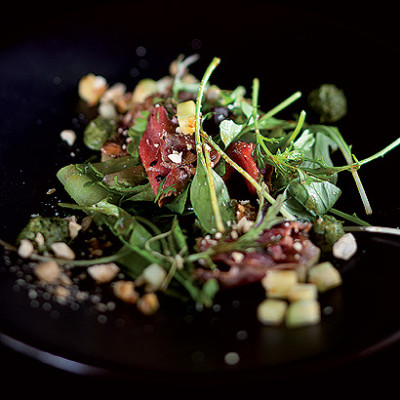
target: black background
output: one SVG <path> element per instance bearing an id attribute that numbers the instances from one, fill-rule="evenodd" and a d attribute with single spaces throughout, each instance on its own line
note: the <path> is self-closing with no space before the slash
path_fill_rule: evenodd
<path id="1" fill-rule="evenodd" d="M 0 388 L 4 394 L 10 390 L 13 395 L 35 393 L 41 397 L 51 397 L 60 395 L 79 396 L 144 396 L 152 398 L 161 396 L 188 397 L 200 398 L 212 395 L 238 398 L 246 395 L 254 398 L 260 395 L 264 397 L 280 394 L 284 397 L 298 393 L 320 398 L 332 395 L 338 396 L 351 392 L 360 395 L 374 391 L 383 394 L 397 387 L 398 375 L 398 363 L 400 359 L 400 344 L 394 344 L 388 348 L 345 366 L 334 367 L 297 380 L 291 377 L 290 381 L 278 380 L 275 385 L 266 387 L 261 381 L 257 386 L 237 388 L 196 388 L 172 385 L 136 384 L 103 380 L 86 376 L 81 376 L 54 369 L 4 347 L 0 347 L 0 363 L 2 370 L 0 377 Z M 216 30 L 216 40 L 224 40 L 224 30 L 214 24 L 219 19 L 251 19 L 251 13 L 257 13 L 257 5 L 266 2 L 148 2 L 150 12 L 156 17 L 148 23 L 142 20 L 142 24 L 153 32 L 167 32 L 171 35 L 205 30 Z M 24 40 L 27 36 L 36 34 L 68 22 L 69 18 L 96 18 L 96 8 L 111 2 L 71 1 L 65 4 L 53 2 L 3 5 L 2 18 L 3 22 L 0 26 L 0 50 Z M 400 30 L 394 1 L 389 6 L 382 2 L 348 2 L 344 5 L 336 2 L 320 2 L 316 4 L 300 2 L 275 2 L 281 7 L 295 7 L 300 13 L 309 12 L 319 15 L 328 15 L 330 19 L 337 20 L 338 24 L 346 24 L 363 31 L 366 35 L 380 40 L 400 52 Z M 129 23 L 133 16 L 119 14 L 116 7 L 116 13 L 108 18 L 121 19 L 121 24 Z M 207 13 L 212 13 L 212 24 L 208 23 Z M 131 9 L 135 9 L 134 2 L 129 2 Z M 162 28 L 159 22 L 166 23 Z"/>

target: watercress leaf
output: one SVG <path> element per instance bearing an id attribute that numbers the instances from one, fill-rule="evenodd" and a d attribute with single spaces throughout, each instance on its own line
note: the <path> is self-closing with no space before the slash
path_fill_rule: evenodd
<path id="1" fill-rule="evenodd" d="M 216 231 L 216 223 L 211 202 L 211 197 L 208 183 L 206 169 L 199 161 L 197 164 L 196 173 L 193 179 L 190 190 L 190 200 L 194 211 L 201 225 L 204 230 L 211 233 Z M 213 170 L 212 172 L 217 196 L 217 200 L 223 222 L 225 228 L 232 226 L 235 219 L 235 213 L 231 204 L 229 194 L 223 179 Z"/>
<path id="2" fill-rule="evenodd" d="M 242 128 L 243 125 L 237 124 L 232 120 L 226 119 L 220 123 L 219 128 L 220 132 L 220 136 L 222 140 L 225 145 L 225 147 L 228 147 L 230 143 L 232 143 L 239 134 L 241 132 Z"/>

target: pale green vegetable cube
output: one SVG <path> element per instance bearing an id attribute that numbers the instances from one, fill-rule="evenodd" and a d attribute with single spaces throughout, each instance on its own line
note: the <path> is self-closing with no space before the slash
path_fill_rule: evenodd
<path id="1" fill-rule="evenodd" d="M 316 285 L 312 283 L 298 283 L 292 286 L 291 286 L 288 292 L 287 296 L 289 301 L 292 302 L 302 300 L 317 300 L 318 296 L 318 290 Z"/>
<path id="2" fill-rule="evenodd" d="M 180 128 L 183 134 L 187 135 L 189 134 L 193 134 L 195 130 L 195 119 L 196 105 L 193 100 L 189 100 L 178 104 L 177 107 L 177 116 Z"/>
<path id="3" fill-rule="evenodd" d="M 262 282 L 263 287 L 265 288 L 267 293 L 267 297 L 280 298 L 286 298 L 289 290 L 292 286 L 298 282 L 297 274 L 295 270 L 270 270 L 263 279 Z"/>
<path id="4" fill-rule="evenodd" d="M 285 318 L 285 314 L 288 306 L 286 300 L 276 299 L 266 299 L 260 303 L 257 308 L 257 318 L 262 324 L 270 326 L 274 326 L 282 324 Z"/>
<path id="5" fill-rule="evenodd" d="M 319 292 L 323 292 L 341 285 L 342 283 L 342 278 L 339 271 L 328 261 L 315 265 L 309 270 L 308 282 L 313 283 L 317 286 Z"/>
<path id="6" fill-rule="evenodd" d="M 286 314 L 285 322 L 288 328 L 294 328 L 312 325 L 318 324 L 321 319 L 321 311 L 319 302 L 315 300 L 300 300 L 289 304 Z"/>

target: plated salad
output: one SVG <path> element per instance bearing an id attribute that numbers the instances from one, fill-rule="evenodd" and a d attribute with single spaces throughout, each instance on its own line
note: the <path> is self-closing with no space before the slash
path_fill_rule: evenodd
<path id="1" fill-rule="evenodd" d="M 148 78 L 140 80 L 131 91 L 121 82 L 110 84 L 106 78 L 90 73 L 80 79 L 78 87 L 79 97 L 97 113 L 83 131 L 83 143 L 94 155 L 86 162 L 63 166 L 56 175 L 71 201 L 58 203 L 69 216 L 34 216 L 18 236 L 16 249 L 19 256 L 29 261 L 37 279 L 58 301 L 66 301 L 78 283 L 92 281 L 99 285 L 109 285 L 116 300 L 132 304 L 133 311 L 149 315 L 157 312 L 165 296 L 174 296 L 193 303 L 198 310 L 213 306 L 217 293 L 247 285 L 263 285 L 266 298 L 258 305 L 257 316 L 261 324 L 292 328 L 319 323 L 321 319 L 320 294 L 342 284 L 342 274 L 331 260 L 349 260 L 357 251 L 357 244 L 353 231 L 375 229 L 362 219 L 334 207 L 342 193 L 337 176 L 346 172 L 352 174 L 367 215 L 372 211 L 358 172 L 360 167 L 391 151 L 400 143 L 399 139 L 365 160 L 358 160 L 335 124 L 347 111 L 346 97 L 340 89 L 330 84 L 323 85 L 307 95 L 309 110 L 301 110 L 290 119 L 280 119 L 280 113 L 299 99 L 303 93 L 296 92 L 265 113 L 259 104 L 260 81 L 255 77 L 250 91 L 241 85 L 227 90 L 212 83 L 212 74 L 222 60 L 214 57 L 200 80 L 189 72 L 190 67 L 199 57 L 195 55 L 187 57 L 179 56 L 171 65 L 167 75 L 158 80 Z M 74 131 L 64 130 L 60 137 L 72 145 L 77 136 Z M 343 155 L 343 164 L 333 165 L 333 152 Z M 306 116 L 310 112 L 320 117 L 318 123 L 309 123 Z M 77 291 L 84 297 L 84 288 Z"/>

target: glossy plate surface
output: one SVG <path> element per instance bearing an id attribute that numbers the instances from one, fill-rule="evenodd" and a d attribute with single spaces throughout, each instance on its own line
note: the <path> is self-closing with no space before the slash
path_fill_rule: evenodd
<path id="1" fill-rule="evenodd" d="M 138 21 L 131 23 L 109 18 L 110 6 L 99 7 L 96 19 L 87 19 L 85 14 L 52 26 L 2 48 L 0 60 L 0 180 L 2 184 L 0 199 L 1 240 L 12 242 L 31 214 L 56 212 L 58 200 L 63 199 L 62 189 L 56 180 L 55 173 L 62 165 L 85 160 L 86 153 L 76 145 L 71 149 L 60 140 L 59 133 L 64 129 L 81 130 L 87 121 L 79 106 L 76 82 L 89 71 L 102 75 L 112 82 L 122 81 L 132 88 L 139 78 L 161 78 L 177 55 L 199 53 L 202 59 L 190 69 L 199 78 L 214 55 L 223 59 L 211 80 L 223 87 L 233 88 L 242 83 L 250 92 L 252 77 L 259 77 L 261 84 L 260 103 L 265 111 L 298 90 L 305 93 L 327 81 L 344 89 L 349 101 L 349 113 L 338 125 L 359 159 L 376 152 L 396 138 L 392 116 L 397 114 L 398 103 L 382 101 L 399 90 L 400 82 L 397 78 L 400 62 L 398 50 L 348 27 L 337 25 L 333 21 L 316 19 L 313 14 L 300 15 L 288 8 L 268 7 L 263 11 L 272 15 L 268 24 L 261 24 L 262 17 L 250 26 L 231 28 L 229 36 L 218 36 L 214 16 L 208 22 L 213 29 L 196 31 L 199 25 L 183 20 L 180 27 L 161 24 L 164 8 L 158 4 L 151 30 Z M 198 313 L 187 307 L 168 301 L 159 313 L 149 318 L 138 315 L 129 306 L 118 304 L 113 311 L 99 310 L 91 303 L 77 307 L 62 306 L 41 295 L 35 297 L 26 284 L 27 270 L 20 266 L 10 268 L 8 257 L 2 258 L 0 266 L 0 339 L 3 343 L 52 365 L 84 374 L 121 376 L 128 379 L 163 380 L 185 375 L 187 381 L 246 379 L 262 376 L 266 379 L 282 374 L 296 374 L 359 357 L 394 342 L 400 334 L 400 316 L 398 306 L 400 270 L 396 264 L 400 241 L 394 237 L 358 234 L 359 251 L 353 259 L 339 266 L 344 278 L 344 285 L 322 297 L 323 319 L 321 325 L 294 330 L 262 327 L 256 320 L 255 308 L 264 295 L 258 285 L 222 294 L 215 309 Z M 398 155 L 397 151 L 364 167 L 360 173 L 374 210 L 370 223 L 397 227 L 400 220 L 399 208 L 391 184 Z M 363 216 L 358 194 L 349 174 L 339 178 L 344 194 L 337 208 Z M 306 104 L 304 99 L 286 111 L 290 113 L 299 112 Z M 45 193 L 54 186 L 59 191 L 51 198 Z M 119 15 L 129 15 L 131 8 L 119 9 Z"/>

